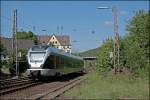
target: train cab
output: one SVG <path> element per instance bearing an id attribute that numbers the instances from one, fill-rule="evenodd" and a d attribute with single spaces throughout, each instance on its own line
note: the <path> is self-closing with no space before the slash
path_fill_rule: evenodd
<path id="1" fill-rule="evenodd" d="M 75 56 L 69 53 L 67 53 L 63 51 L 56 48 L 51 47 L 47 45 L 36 45 L 29 49 L 27 57 L 28 59 L 29 69 L 27 69 L 27 73 L 29 76 L 36 77 L 47 77 L 59 75 L 71 73 L 83 70 L 83 65 L 84 67 L 83 59 L 81 57 Z"/>

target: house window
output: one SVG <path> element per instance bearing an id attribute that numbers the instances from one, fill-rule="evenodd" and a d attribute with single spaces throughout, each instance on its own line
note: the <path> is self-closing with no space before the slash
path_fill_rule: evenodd
<path id="1" fill-rule="evenodd" d="M 54 40 L 54 37 L 53 38 Z"/>
<path id="2" fill-rule="evenodd" d="M 57 44 L 57 41 L 54 42 Z"/>

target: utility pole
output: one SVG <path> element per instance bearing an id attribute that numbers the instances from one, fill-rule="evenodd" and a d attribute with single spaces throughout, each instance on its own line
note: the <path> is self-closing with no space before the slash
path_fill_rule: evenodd
<path id="1" fill-rule="evenodd" d="M 13 21 L 12 34 L 12 55 L 13 57 L 12 58 L 14 64 L 15 61 L 14 49 L 15 47 L 15 11 L 13 11 Z"/>
<path id="2" fill-rule="evenodd" d="M 114 61 L 115 75 L 117 71 L 120 70 L 120 52 L 119 39 L 118 25 L 118 11 L 117 7 L 113 6 L 112 9 L 113 14 L 114 18 L 114 37 L 115 35 L 114 40 L 114 56 L 113 57 Z"/>
<path id="3" fill-rule="evenodd" d="M 114 7 L 99 7 L 96 9 L 112 9 L 113 16 L 114 22 L 114 44 L 113 59 L 113 66 L 115 71 L 115 75 L 117 71 L 120 70 L 120 52 L 119 39 L 118 24 L 118 10 L 116 6 L 112 6 Z"/>
<path id="4" fill-rule="evenodd" d="M 18 77 L 19 72 L 18 71 L 18 60 L 17 56 L 18 58 L 18 53 L 17 40 L 17 10 L 16 8 L 13 12 L 13 37 L 12 41 L 13 39 L 12 43 L 13 41 L 12 46 L 13 52 L 15 47 L 15 52 L 16 58 L 15 56 L 16 68 L 16 76 Z M 13 59 L 14 61 L 14 57 L 13 55 Z"/>
<path id="5" fill-rule="evenodd" d="M 18 52 L 17 39 L 17 8 L 15 11 L 15 35 L 16 33 L 15 37 L 16 47 L 16 75 L 17 77 L 19 73 L 18 70 Z"/>

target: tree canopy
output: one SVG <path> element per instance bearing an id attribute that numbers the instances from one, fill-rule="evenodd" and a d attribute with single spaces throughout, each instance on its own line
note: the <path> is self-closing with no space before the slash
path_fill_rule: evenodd
<path id="1" fill-rule="evenodd" d="M 113 52 L 113 40 L 111 38 L 109 39 L 109 38 L 105 40 L 107 41 L 104 41 L 100 49 L 100 51 L 97 58 L 98 58 L 98 68 L 99 66 L 98 70 L 102 71 L 106 71 L 107 69 L 107 71 L 111 69 L 113 67 L 112 63 L 113 65 L 112 60 L 112 58 L 110 58 L 110 53 Z"/>
<path id="2" fill-rule="evenodd" d="M 30 39 L 35 43 L 37 43 L 37 37 L 33 32 L 29 31 L 28 32 L 22 31 L 24 32 L 17 32 L 17 38 L 20 39 Z"/>
<path id="3" fill-rule="evenodd" d="M 124 44 L 125 48 L 124 49 L 125 57 L 127 62 L 127 66 L 128 66 L 133 69 L 139 69 L 148 67 L 147 64 L 148 64 L 149 50 L 150 43 L 149 42 L 149 38 L 150 34 L 149 31 L 150 27 L 149 22 L 149 14 L 150 14 L 149 12 L 145 12 L 142 10 L 138 11 L 137 11 L 135 15 L 129 22 L 127 26 L 127 30 L 128 34 L 125 36 L 124 41 L 125 43 Z"/>
<path id="4" fill-rule="evenodd" d="M 148 10 L 148 12 L 141 10 L 140 10 L 135 13 L 135 14 L 129 21 L 126 27 L 127 34 L 124 37 L 120 38 L 120 67 L 125 67 L 129 69 L 134 73 L 139 73 L 139 71 L 144 69 L 147 70 L 148 70 L 149 60 L 149 56 L 150 54 L 149 49 L 150 43 L 149 41 L 150 35 L 149 31 L 150 27 L 149 21 L 150 23 L 150 14 Z M 109 52 L 111 52 L 113 48 L 113 40 L 106 40 L 102 45 L 100 51 L 100 52 L 98 55 L 98 69 L 101 71 L 108 69 L 113 68 L 111 64 L 112 64 L 111 60 L 109 58 Z"/>
<path id="5" fill-rule="evenodd" d="M 0 41 L 0 52 L 3 52 L 5 50 L 4 46 Z"/>

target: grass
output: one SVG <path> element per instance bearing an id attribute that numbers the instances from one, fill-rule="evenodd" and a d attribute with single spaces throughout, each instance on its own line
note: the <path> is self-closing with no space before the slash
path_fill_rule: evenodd
<path id="1" fill-rule="evenodd" d="M 117 75 L 109 74 L 101 75 L 97 73 L 91 73 L 83 77 L 84 78 L 87 80 L 83 83 L 65 93 L 64 96 L 66 96 L 70 97 L 74 99 L 111 99 L 124 98 L 133 99 L 131 98 L 142 99 L 149 99 L 149 87 L 148 78 L 136 78 L 136 80 L 133 76 L 129 75 Z"/>

